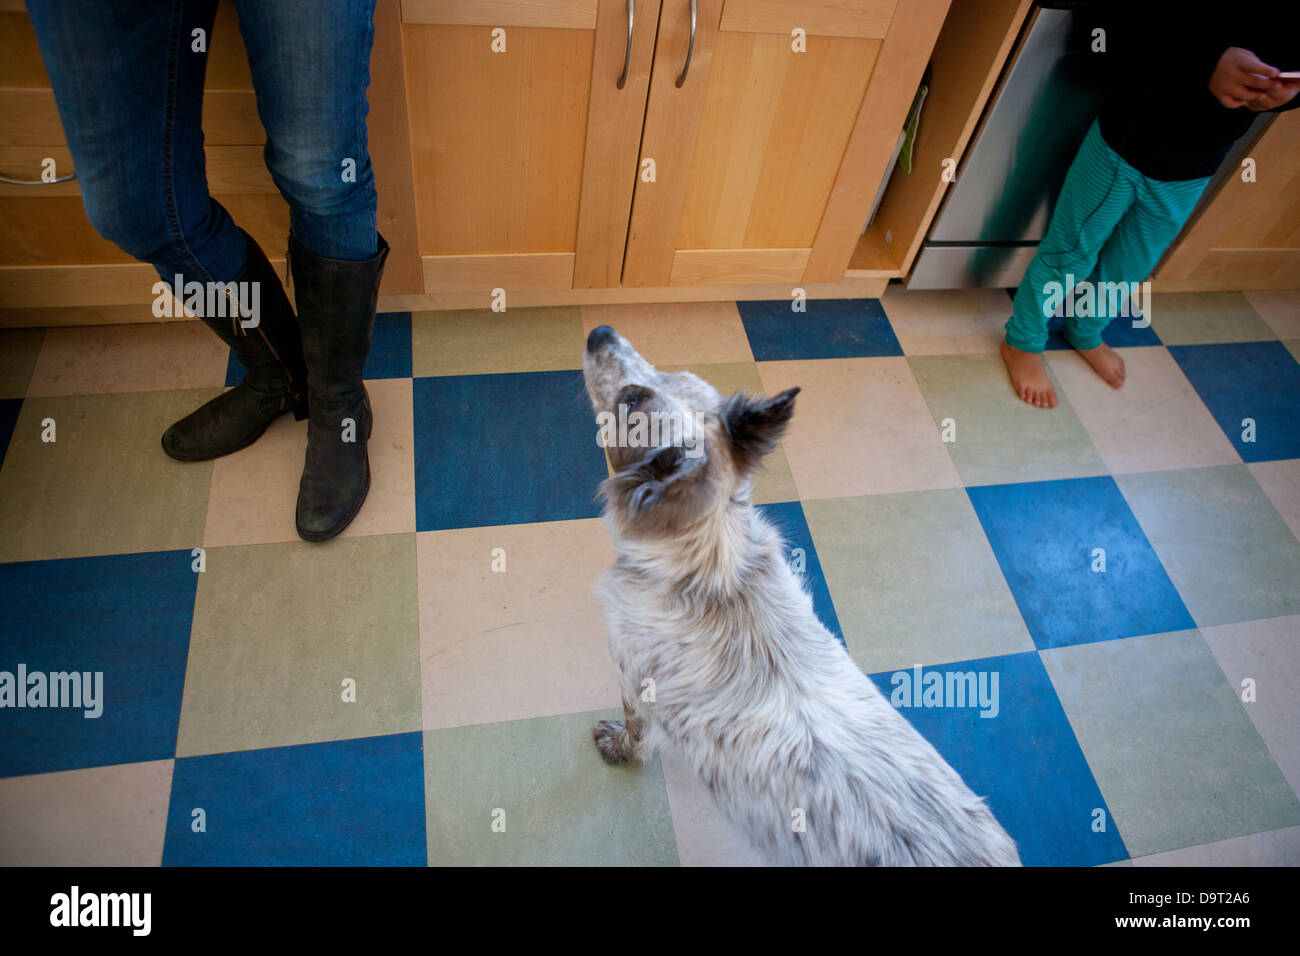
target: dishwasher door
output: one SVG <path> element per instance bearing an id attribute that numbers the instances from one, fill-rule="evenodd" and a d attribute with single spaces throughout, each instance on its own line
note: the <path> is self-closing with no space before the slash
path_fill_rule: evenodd
<path id="1" fill-rule="evenodd" d="M 1072 4 L 1073 9 L 1037 8 L 1024 28 L 1018 46 L 939 211 L 929 237 L 919 253 L 906 286 L 925 289 L 1014 286 L 1019 283 L 1047 227 L 1052 208 L 1076 152 L 1101 106 L 1104 53 L 1091 52 L 1093 21 L 1085 5 Z"/>

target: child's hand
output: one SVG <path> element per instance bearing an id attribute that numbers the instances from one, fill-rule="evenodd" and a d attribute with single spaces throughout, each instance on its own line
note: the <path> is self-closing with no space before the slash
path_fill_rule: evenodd
<path id="1" fill-rule="evenodd" d="M 1208 84 L 1208 89 L 1222 105 L 1230 109 L 1245 105 L 1255 109 L 1254 104 L 1286 87 L 1291 85 L 1276 80 L 1279 70 L 1260 61 L 1250 50 L 1231 46 L 1221 56 Z M 1295 90 L 1291 88 L 1283 103 L 1295 95 Z M 1259 107 L 1268 110 L 1273 106 Z"/>
<path id="2" fill-rule="evenodd" d="M 1256 100 L 1246 104 L 1248 109 L 1255 111 L 1266 111 L 1282 106 L 1294 99 L 1300 89 L 1300 80 L 1275 80 L 1274 85 L 1275 89 Z"/>

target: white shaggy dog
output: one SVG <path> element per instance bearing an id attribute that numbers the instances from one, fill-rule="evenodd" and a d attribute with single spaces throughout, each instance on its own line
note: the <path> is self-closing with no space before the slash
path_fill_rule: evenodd
<path id="1" fill-rule="evenodd" d="M 602 485 L 606 519 L 615 541 L 618 560 L 597 586 L 605 607 L 611 652 L 621 676 L 626 722 L 600 721 L 594 739 L 608 763 L 649 758 L 667 742 L 677 746 L 709 791 L 771 864 L 883 865 L 1020 865 L 1015 845 L 979 797 L 884 697 L 814 614 L 812 601 L 787 563 L 781 538 L 750 503 L 749 476 L 779 438 L 792 415 L 796 388 L 764 400 L 738 394 L 728 399 L 693 374 L 658 372 L 612 329 L 603 326 L 590 333 L 584 358 L 585 381 L 615 474 Z M 656 442 L 636 427 L 637 411 L 662 424 Z"/>

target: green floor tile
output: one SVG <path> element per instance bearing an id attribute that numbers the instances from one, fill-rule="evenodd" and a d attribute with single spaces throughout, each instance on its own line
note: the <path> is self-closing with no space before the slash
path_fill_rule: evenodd
<path id="1" fill-rule="evenodd" d="M 1058 382 L 1052 378 L 1060 404 L 1054 409 L 1041 409 L 1024 403 L 1013 391 L 1004 365 L 999 355 L 912 356 L 907 359 L 939 429 L 945 419 L 953 419 L 956 439 L 945 445 L 965 485 L 974 485 L 1061 479 L 1105 474 L 1105 465 Z"/>
<path id="2" fill-rule="evenodd" d="M 198 584 L 177 747 L 177 756 L 262 748 L 420 730 L 420 677 L 415 534 L 340 538 L 325 544 L 303 542 L 209 549 Z M 344 681 L 355 682 L 355 702 L 344 701 Z"/>
<path id="3" fill-rule="evenodd" d="M 541 308 L 511 308 L 499 313 L 488 310 L 453 310 L 412 313 L 412 370 L 415 377 L 580 369 L 586 342 L 578 306 Z"/>
<path id="4" fill-rule="evenodd" d="M 1193 630 L 1077 645 L 1040 652 L 1041 657 L 1096 780 L 1132 857 L 1300 823 L 1300 803 L 1278 768 L 1199 632 Z"/>
<path id="5" fill-rule="evenodd" d="M 1215 293 L 1167 293 L 1154 295 L 1150 311 L 1151 326 L 1165 345 L 1182 345 L 1273 340 L 1278 337 L 1239 291 Z"/>
<path id="6" fill-rule="evenodd" d="M 0 399 L 19 398 L 25 397 L 29 383 L 45 337 L 45 329 L 41 328 L 0 330 Z"/>
<path id="7" fill-rule="evenodd" d="M 803 502 L 803 507 L 846 642 L 855 660 L 867 673 L 1034 650 L 1033 643 L 964 489 L 950 489 Z"/>
<path id="8" fill-rule="evenodd" d="M 21 408 L 0 476 L 0 562 L 198 547 L 202 542 L 212 467 L 211 462 L 183 463 L 168 458 L 159 446 L 162 433 L 172 423 L 218 393 L 215 389 L 27 399 Z M 55 420 L 55 442 L 42 441 L 45 419 Z"/>
<path id="9" fill-rule="evenodd" d="M 799 496 L 784 449 L 779 445 L 763 459 L 763 465 L 754 475 L 752 481 L 752 501 L 763 504 L 798 500 Z M 710 364 L 691 366 L 664 366 L 661 371 L 670 372 L 687 370 L 707 381 L 726 397 L 742 389 L 752 394 L 763 394 L 763 387 L 755 362 Z"/>
<path id="10" fill-rule="evenodd" d="M 433 865 L 677 865 L 678 859 L 665 783 L 658 759 L 647 766 L 636 763 L 614 768 L 603 763 L 592 740 L 592 727 L 599 718 L 623 716 L 621 710 L 575 714 L 425 732 L 425 786 L 427 806 L 428 861 Z M 493 831 L 494 820 L 504 820 L 504 832 Z"/>
<path id="11" fill-rule="evenodd" d="M 1300 544 L 1244 464 L 1206 468 L 1118 475 L 1115 479 L 1197 625 L 1203 627 L 1300 613 Z"/>

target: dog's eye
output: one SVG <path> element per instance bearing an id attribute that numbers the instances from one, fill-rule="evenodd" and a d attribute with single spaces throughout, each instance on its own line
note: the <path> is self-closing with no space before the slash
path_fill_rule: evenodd
<path id="1" fill-rule="evenodd" d="M 621 396 L 619 404 L 626 406 L 630 412 L 643 400 L 643 394 L 639 389 L 629 388 Z"/>

